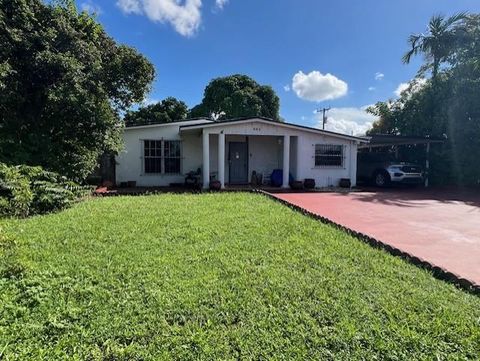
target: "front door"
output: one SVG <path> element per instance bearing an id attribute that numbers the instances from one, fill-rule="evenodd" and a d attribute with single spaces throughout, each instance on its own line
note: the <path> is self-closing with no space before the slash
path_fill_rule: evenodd
<path id="1" fill-rule="evenodd" d="M 229 142 L 229 182 L 232 184 L 244 184 L 248 183 L 248 147 L 247 142 Z"/>

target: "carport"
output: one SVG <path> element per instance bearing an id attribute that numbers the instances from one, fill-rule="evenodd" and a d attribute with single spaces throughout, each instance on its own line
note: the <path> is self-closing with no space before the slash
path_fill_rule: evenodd
<path id="1" fill-rule="evenodd" d="M 391 150 L 393 149 L 397 159 L 400 146 L 408 146 L 425 145 L 425 187 L 428 187 L 429 183 L 428 175 L 429 175 L 430 162 L 429 161 L 430 145 L 442 143 L 446 140 L 439 138 L 412 136 L 407 136 L 384 134 L 375 134 L 364 138 L 369 139 L 369 143 L 365 144 L 360 144 L 358 147 L 359 150 L 366 149 L 371 152 L 375 148 L 385 148 Z"/>

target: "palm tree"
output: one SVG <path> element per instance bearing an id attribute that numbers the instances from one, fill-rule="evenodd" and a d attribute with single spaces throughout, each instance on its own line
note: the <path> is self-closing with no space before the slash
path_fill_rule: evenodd
<path id="1" fill-rule="evenodd" d="M 462 12 L 447 18 L 441 15 L 433 16 L 428 25 L 427 33 L 423 34 L 413 34 L 409 37 L 408 41 L 412 48 L 403 56 L 403 62 L 408 64 L 414 55 L 423 54 L 428 63 L 426 67 L 432 69 L 432 78 L 435 79 L 438 73 L 439 67 L 442 62 L 445 62 L 454 50 L 457 38 L 457 33 L 464 21 L 467 17 L 467 13 Z"/>

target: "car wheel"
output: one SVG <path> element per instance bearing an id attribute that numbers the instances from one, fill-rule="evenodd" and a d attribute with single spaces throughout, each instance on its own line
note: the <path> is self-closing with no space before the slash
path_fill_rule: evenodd
<path id="1" fill-rule="evenodd" d="M 373 182 L 375 186 L 383 188 L 384 187 L 388 186 L 390 182 L 390 178 L 388 174 L 384 171 L 379 171 L 375 173 L 373 177 Z"/>

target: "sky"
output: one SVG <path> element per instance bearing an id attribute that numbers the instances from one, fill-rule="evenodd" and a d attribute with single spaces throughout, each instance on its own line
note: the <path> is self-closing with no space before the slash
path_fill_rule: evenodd
<path id="1" fill-rule="evenodd" d="M 280 115 L 288 122 L 321 128 L 321 116 L 315 109 L 330 108 L 326 129 L 349 134 L 363 134 L 375 119 L 365 112 L 366 107 L 377 102 L 395 98 L 417 72 L 422 62 L 421 58 L 415 58 L 408 66 L 401 62 L 402 55 L 408 50 L 407 38 L 412 33 L 424 32 L 431 15 L 442 14 L 449 16 L 459 11 L 480 12 L 480 0 L 265 0 L 76 0 L 80 9 L 93 13 L 111 36 L 119 42 L 136 48 L 152 62 L 156 69 L 156 79 L 145 103 L 154 102 L 171 95 L 184 101 L 191 107 L 201 102 L 205 87 L 212 78 L 234 74 L 247 74 L 261 84 L 272 86 L 280 98 Z"/>

